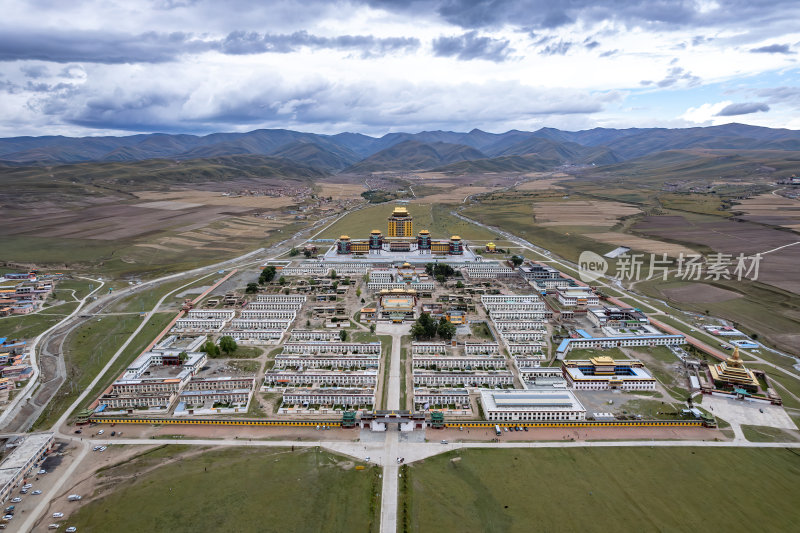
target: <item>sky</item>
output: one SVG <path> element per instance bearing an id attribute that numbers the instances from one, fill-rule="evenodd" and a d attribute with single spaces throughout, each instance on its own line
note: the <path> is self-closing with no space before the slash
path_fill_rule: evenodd
<path id="1" fill-rule="evenodd" d="M 800 0 L 406 0 L 298 1 L 190 0 L 0 0 L 0 137 L 31 135 L 95 136 L 153 132 L 204 134 L 215 132 L 283 128 L 320 133 L 357 132 L 375 136 L 395 131 L 452 130 L 535 130 L 545 126 L 575 131 L 597 127 L 693 127 L 737 122 L 761 126 L 800 129 Z"/>

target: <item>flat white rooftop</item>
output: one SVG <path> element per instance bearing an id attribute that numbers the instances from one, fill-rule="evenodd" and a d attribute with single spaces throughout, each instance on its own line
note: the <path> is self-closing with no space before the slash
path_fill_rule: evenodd
<path id="1" fill-rule="evenodd" d="M 556 410 L 585 411 L 584 407 L 571 391 L 567 390 L 560 391 L 548 390 L 529 390 L 495 391 L 480 391 L 482 404 L 486 411 L 545 411 Z"/>

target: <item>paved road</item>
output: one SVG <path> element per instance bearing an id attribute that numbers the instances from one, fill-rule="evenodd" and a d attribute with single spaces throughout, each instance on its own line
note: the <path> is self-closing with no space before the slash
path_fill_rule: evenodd
<path id="1" fill-rule="evenodd" d="M 395 533 L 397 529 L 398 485 L 399 468 L 397 458 L 403 456 L 400 451 L 399 434 L 396 427 L 390 427 L 386 434 L 386 441 L 383 448 L 383 452 L 379 457 L 384 468 L 383 475 L 381 509 L 381 533 Z M 389 374 L 386 409 L 393 410 L 400 410 L 401 366 L 401 348 L 402 336 L 409 334 L 410 324 L 379 324 L 376 329 L 377 334 L 390 334 L 392 338 L 392 346 L 390 360 L 388 367 Z"/>

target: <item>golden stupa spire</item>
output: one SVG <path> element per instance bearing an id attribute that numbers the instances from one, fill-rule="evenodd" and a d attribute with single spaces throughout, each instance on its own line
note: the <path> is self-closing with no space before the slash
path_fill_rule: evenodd
<path id="1" fill-rule="evenodd" d="M 738 345 L 735 345 L 734 351 L 732 355 L 727 362 L 728 366 L 737 367 L 742 367 L 742 361 L 740 357 Z"/>

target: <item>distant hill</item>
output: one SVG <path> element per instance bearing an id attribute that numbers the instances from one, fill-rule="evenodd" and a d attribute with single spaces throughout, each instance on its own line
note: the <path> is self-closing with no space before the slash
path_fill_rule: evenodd
<path id="1" fill-rule="evenodd" d="M 88 137 L 76 138 L 57 136 L 0 138 L 0 164 L 11 166 L 26 165 L 58 165 L 88 162 L 132 162 L 152 159 L 189 160 L 245 155 L 274 157 L 298 164 L 299 173 L 310 167 L 325 173 L 431 169 L 457 165 L 461 162 L 486 160 L 482 163 L 449 168 L 549 168 L 565 164 L 602 166 L 674 150 L 800 151 L 800 131 L 759 127 L 740 124 L 727 124 L 719 126 L 677 129 L 655 128 L 610 129 L 600 128 L 572 132 L 549 128 L 532 131 L 511 130 L 504 133 L 491 133 L 476 129 L 466 132 L 443 131 L 395 132 L 379 137 L 347 132 L 331 135 L 325 135 L 282 129 L 261 129 L 243 133 L 215 133 L 203 136 L 180 134 L 141 134 L 119 137 Z"/>
<path id="2" fill-rule="evenodd" d="M 286 144 L 270 154 L 274 156 L 305 164 L 329 173 L 336 173 L 363 159 L 359 155 L 348 149 L 329 141 L 313 141 L 299 140 Z"/>
<path id="3" fill-rule="evenodd" d="M 413 140 L 406 140 L 378 152 L 347 169 L 348 172 L 369 172 L 391 170 L 414 170 L 427 169 L 459 161 L 465 161 L 475 159 L 482 159 L 486 157 L 483 153 L 469 146 L 452 144 L 441 142 L 425 143 Z"/>
<path id="4" fill-rule="evenodd" d="M 136 190 L 149 190 L 170 184 L 222 182 L 234 180 L 252 180 L 272 178 L 302 182 L 314 182 L 325 178 L 326 172 L 282 158 L 250 155 L 240 155 L 182 161 L 152 159 L 144 161 L 104 162 L 81 163 L 48 167 L 22 166 L 0 168 L 0 187 L 22 195 L 37 192 L 91 195 L 98 192 L 126 194 Z"/>

